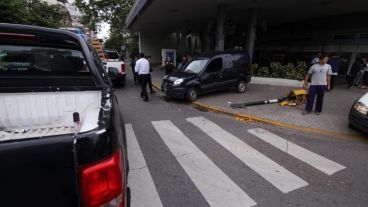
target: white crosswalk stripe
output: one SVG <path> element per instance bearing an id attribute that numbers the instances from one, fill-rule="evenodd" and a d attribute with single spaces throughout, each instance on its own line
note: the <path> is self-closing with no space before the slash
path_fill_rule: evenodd
<path id="1" fill-rule="evenodd" d="M 302 161 L 319 170 L 328 175 L 332 175 L 336 172 L 346 168 L 346 167 L 328 159 L 306 149 L 295 144 L 268 131 L 263 129 L 258 128 L 256 129 L 252 129 L 248 130 L 248 132 L 259 138 L 264 141 L 294 157 Z"/>
<path id="2" fill-rule="evenodd" d="M 145 207 L 149 206 L 156 207 L 163 207 L 150 173 L 136 137 L 131 124 L 125 124 L 126 131 L 127 143 L 128 150 L 128 154 L 130 169 L 128 180 L 129 185 L 131 189 L 131 207 Z"/>
<path id="3" fill-rule="evenodd" d="M 225 206 L 233 207 L 248 206 L 255 206 L 257 203 L 232 180 L 177 127 L 169 120 L 163 121 L 155 121 L 151 122 L 154 128 L 165 144 L 210 206 L 216 207 Z M 308 183 L 279 164 L 275 162 L 240 139 L 219 126 L 213 122 L 203 117 L 192 117 L 185 120 L 197 127 L 250 168 L 282 192 L 287 193 L 300 188 L 307 186 Z M 156 207 L 162 207 L 163 205 L 152 178 L 132 126 L 131 124 L 125 124 L 128 148 L 128 155 L 130 167 L 128 182 L 131 189 L 131 207 L 137 207 L 151 206 Z M 266 130 L 259 128 L 247 130 L 249 134 L 253 135 L 274 147 L 328 175 L 331 175 L 347 167 L 302 147 Z"/>
<path id="4" fill-rule="evenodd" d="M 238 138 L 223 129 L 214 123 L 202 117 L 195 117 L 193 118 L 188 118 L 187 121 L 198 127 L 200 129 L 207 134 L 226 149 L 239 159 L 246 165 L 256 172 L 282 192 L 286 193 L 308 185 L 308 183 L 302 179 L 292 173 L 280 165 L 273 161 L 250 146 Z"/>
<path id="5" fill-rule="evenodd" d="M 243 206 L 253 206 L 257 203 L 252 199 L 222 171 L 198 148 L 170 121 L 154 121 L 152 124 L 172 153 L 196 186 L 210 205 L 214 207 L 227 206 L 232 207 Z"/>

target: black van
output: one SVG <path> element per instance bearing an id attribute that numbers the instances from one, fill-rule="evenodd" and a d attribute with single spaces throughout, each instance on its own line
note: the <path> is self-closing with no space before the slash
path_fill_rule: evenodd
<path id="1" fill-rule="evenodd" d="M 164 76 L 162 83 L 161 88 L 166 96 L 176 98 L 184 98 L 189 101 L 193 101 L 196 100 L 199 94 L 211 92 L 233 87 L 239 93 L 245 92 L 246 84 L 250 82 L 251 78 L 250 65 L 250 59 L 248 53 L 244 51 L 223 51 L 221 52 L 216 52 L 197 56 L 184 66 L 182 70 L 173 74 Z"/>

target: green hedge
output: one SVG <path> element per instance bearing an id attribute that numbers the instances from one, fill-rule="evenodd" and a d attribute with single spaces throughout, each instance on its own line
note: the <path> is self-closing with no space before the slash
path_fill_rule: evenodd
<path id="1" fill-rule="evenodd" d="M 280 78 L 298 80 L 303 80 L 305 75 L 307 71 L 307 67 L 306 62 L 297 62 L 297 64 L 289 63 L 285 65 L 281 65 L 281 63 L 279 62 L 271 62 L 269 66 L 267 67 L 263 66 L 261 67 L 257 64 L 253 64 L 251 65 L 251 69 L 253 73 L 254 76 L 261 77 Z"/>

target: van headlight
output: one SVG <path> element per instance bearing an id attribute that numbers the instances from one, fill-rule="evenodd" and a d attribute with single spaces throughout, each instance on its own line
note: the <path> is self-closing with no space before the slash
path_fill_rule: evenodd
<path id="1" fill-rule="evenodd" d="M 354 105 L 354 109 L 363 114 L 366 115 L 368 114 L 368 107 L 364 104 L 360 102 L 358 102 Z"/>
<path id="2" fill-rule="evenodd" d="M 175 80 L 173 85 L 175 86 L 179 86 L 181 83 L 182 85 L 183 79 L 180 78 L 180 79 Z"/>

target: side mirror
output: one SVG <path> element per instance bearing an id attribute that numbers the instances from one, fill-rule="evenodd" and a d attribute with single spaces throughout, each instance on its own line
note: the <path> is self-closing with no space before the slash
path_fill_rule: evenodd
<path id="1" fill-rule="evenodd" d="M 109 77 L 115 77 L 118 73 L 118 69 L 114 67 L 109 67 L 108 69 L 108 73 Z"/>

